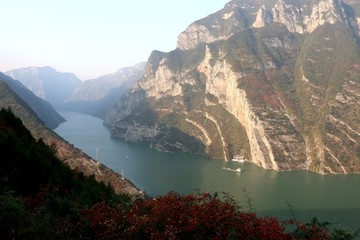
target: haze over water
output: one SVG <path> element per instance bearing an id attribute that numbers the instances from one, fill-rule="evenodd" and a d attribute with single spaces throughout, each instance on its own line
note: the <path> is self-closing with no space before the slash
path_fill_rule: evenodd
<path id="1" fill-rule="evenodd" d="M 322 176 L 311 172 L 305 171 L 278 172 L 260 168 L 252 164 L 243 164 L 211 159 L 196 155 L 180 153 L 175 154 L 159 152 L 150 148 L 145 144 L 139 144 L 127 143 L 121 140 L 115 140 L 110 138 L 109 130 L 102 125 L 102 120 L 83 114 L 67 112 L 61 112 L 67 121 L 55 130 L 58 134 L 95 159 L 97 158 L 96 149 L 99 148 L 98 157 L 101 162 L 132 181 L 137 187 L 145 191 L 150 195 L 156 195 L 165 194 L 170 191 L 174 191 L 185 194 L 193 192 L 197 189 L 210 192 L 225 192 L 230 194 L 246 209 L 247 203 L 245 191 L 254 199 L 253 204 L 259 214 L 268 214 L 288 218 L 290 217 L 289 204 L 293 206 L 297 217 L 309 221 L 313 216 L 317 216 L 320 221 L 327 221 L 356 229 L 360 227 L 360 174 Z M 224 170 L 223 167 L 236 168 L 240 167 L 247 171 L 239 173 Z"/>

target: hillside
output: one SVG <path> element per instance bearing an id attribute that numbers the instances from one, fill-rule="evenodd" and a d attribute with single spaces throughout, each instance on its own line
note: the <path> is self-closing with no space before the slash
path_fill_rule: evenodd
<path id="1" fill-rule="evenodd" d="M 126 195 L 116 195 L 111 187 L 97 182 L 93 176 L 87 178 L 79 172 L 74 172 L 56 157 L 52 149 L 44 144 L 41 140 L 36 141 L 22 123 L 20 119 L 14 116 L 10 110 L 0 109 L 0 152 L 2 152 L 0 174 L 0 234 L 3 239 L 57 239 L 66 238 L 72 235 L 79 237 L 86 234 L 85 229 L 76 229 L 79 223 L 83 209 L 103 201 L 109 204 L 124 204 L 131 202 L 131 197 Z"/>
<path id="2" fill-rule="evenodd" d="M 0 72 L 0 84 L 1 102 L 2 102 L 0 106 L 9 105 L 13 102 L 5 102 L 7 101 L 6 97 L 9 91 L 8 87 L 24 102 L 25 102 L 45 124 L 49 128 L 53 129 L 66 120 L 56 112 L 56 111 L 49 103 L 33 94 L 32 92 L 23 86 L 20 82 L 16 81 L 5 75 Z"/>
<path id="3" fill-rule="evenodd" d="M 154 51 L 148 60 L 143 79 L 129 92 L 115 103 L 107 112 L 104 123 L 112 130 L 112 136 L 130 141 L 144 141 L 154 148 L 165 151 L 185 151 L 203 154 L 216 158 L 228 160 L 237 155 L 241 155 L 263 168 L 281 170 L 305 169 L 324 174 L 331 174 L 360 172 L 360 92 L 359 5 L 356 1 L 326 0 L 276 0 L 268 1 L 232 0 L 221 10 L 193 23 L 178 37 L 176 50 L 166 53 Z"/>
<path id="4" fill-rule="evenodd" d="M 73 170 L 88 176 L 94 175 L 96 180 L 105 184 L 110 184 L 118 194 L 125 193 L 135 196 L 143 195 L 133 185 L 133 184 L 102 164 L 97 162 L 69 143 L 45 126 L 35 112 L 3 82 L 0 80 L 0 109 L 10 109 L 14 113 L 16 117 L 20 118 L 25 127 L 29 130 L 32 136 L 37 140 L 41 139 L 46 145 L 51 147 L 55 152 L 56 156 Z"/>

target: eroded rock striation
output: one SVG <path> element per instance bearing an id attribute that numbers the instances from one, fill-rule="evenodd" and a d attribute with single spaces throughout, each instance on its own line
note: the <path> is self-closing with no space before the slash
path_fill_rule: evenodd
<path id="1" fill-rule="evenodd" d="M 252 162 L 267 169 L 282 170 L 305 169 L 324 174 L 360 172 L 360 61 L 359 34 L 360 4 L 355 1 L 327 0 L 304 1 L 296 0 L 232 0 L 221 10 L 193 23 L 179 35 L 176 50 L 166 53 L 154 51 L 149 58 L 143 79 L 108 110 L 104 124 L 112 129 L 113 137 L 119 137 L 131 141 L 146 141 L 152 146 L 165 151 L 189 151 L 227 160 L 236 155 L 244 156 Z"/>

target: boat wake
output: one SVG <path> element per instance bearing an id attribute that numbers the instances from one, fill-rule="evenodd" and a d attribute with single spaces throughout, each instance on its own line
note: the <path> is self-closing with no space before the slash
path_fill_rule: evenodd
<path id="1" fill-rule="evenodd" d="M 240 173 L 245 171 L 244 170 L 240 168 L 237 168 L 235 169 L 223 167 L 223 169 L 229 171 L 236 172 Z"/>

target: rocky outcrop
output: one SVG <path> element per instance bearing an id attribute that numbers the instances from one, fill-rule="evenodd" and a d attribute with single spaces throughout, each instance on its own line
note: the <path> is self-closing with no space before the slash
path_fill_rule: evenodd
<path id="1" fill-rule="evenodd" d="M 142 81 L 138 83 L 135 89 L 139 88 L 145 90 L 147 94 L 147 96 L 156 98 L 157 99 L 167 96 L 177 96 L 181 94 L 182 90 L 181 85 L 176 81 L 176 77 L 174 73 L 166 66 L 166 59 L 162 59 L 158 64 L 158 67 L 154 73 L 148 73 L 143 77 L 147 81 Z M 158 84 L 153 84 L 154 81 Z"/>
<path id="2" fill-rule="evenodd" d="M 251 3 L 247 1 L 232 1 L 227 4 L 223 9 L 214 14 L 209 15 L 206 19 L 202 19 L 195 22 L 188 26 L 188 28 L 179 35 L 177 41 L 177 48 L 183 50 L 187 50 L 195 48 L 198 44 L 203 43 L 210 43 L 221 40 L 225 40 L 229 38 L 234 33 L 234 29 L 238 28 L 242 28 L 244 23 L 242 14 L 247 14 L 242 10 L 257 4 L 257 1 L 252 1 Z"/>
<path id="3" fill-rule="evenodd" d="M 194 48 L 197 44 L 202 43 L 209 43 L 214 42 L 218 40 L 223 40 L 227 39 L 230 35 L 225 35 L 219 36 L 213 35 L 209 29 L 205 26 L 200 24 L 193 23 L 195 24 L 189 26 L 184 32 L 179 35 L 177 45 L 178 48 L 183 50 L 190 49 Z M 229 16 L 225 16 L 226 19 Z"/>
<path id="4" fill-rule="evenodd" d="M 105 124 L 112 129 L 113 137 L 125 138 L 130 141 L 146 141 L 160 150 L 192 151 L 184 146 L 183 136 L 196 140 L 193 145 L 202 143 L 203 155 L 229 160 L 235 155 L 243 156 L 261 167 L 277 170 L 305 169 L 324 174 L 360 172 L 360 144 L 358 124 L 359 109 L 359 82 L 360 48 L 357 37 L 358 29 L 354 24 L 358 15 L 349 0 L 345 3 L 338 0 L 321 0 L 311 1 L 281 0 L 265 1 L 235 0 L 230 2 L 221 10 L 192 24 L 179 36 L 177 49 L 168 53 L 154 52 L 150 57 L 142 80 L 130 91 L 113 105 L 107 113 Z M 164 135 L 172 141 L 163 140 Z"/>
<path id="5" fill-rule="evenodd" d="M 264 4 L 258 11 L 256 17 L 256 19 L 252 26 L 252 27 L 256 28 L 260 28 L 263 27 L 268 24 L 272 22 L 272 16 L 268 11 L 267 13 L 266 9 Z"/>
<path id="6" fill-rule="evenodd" d="M 345 26 L 349 27 L 347 20 L 347 17 L 344 9 L 342 5 L 342 1 L 340 0 L 322 0 L 318 2 L 320 3 L 314 5 L 312 9 L 311 15 L 304 18 L 304 22 L 305 28 L 307 32 L 311 32 L 315 30 L 318 26 L 322 26 L 326 23 L 333 24 L 337 22 L 341 23 Z"/>
<path id="7" fill-rule="evenodd" d="M 354 25 L 356 21 L 352 16 L 348 16 L 341 0 L 319 0 L 312 4 L 308 1 L 304 1 L 304 4 L 299 4 L 295 1 L 278 0 L 274 7 L 271 9 L 266 10 L 264 5 L 258 10 L 256 19 L 252 26 L 255 28 L 261 28 L 271 23 L 279 23 L 285 25 L 288 31 L 303 34 L 312 32 L 319 27 L 327 23 L 330 24 L 340 23 L 350 28 L 358 27 Z M 349 24 L 349 19 L 354 24 L 352 25 Z"/>

